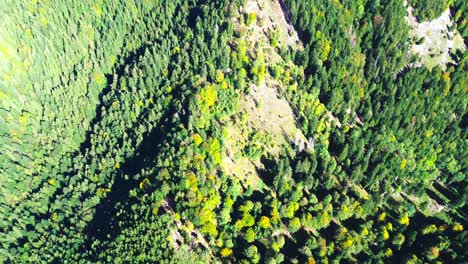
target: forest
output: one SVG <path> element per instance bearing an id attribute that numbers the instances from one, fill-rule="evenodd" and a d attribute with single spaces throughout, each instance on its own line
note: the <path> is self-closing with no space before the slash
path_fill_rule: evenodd
<path id="1" fill-rule="evenodd" d="M 3 0 L 0 15 L 0 263 L 409 263 L 468 263 L 467 211 L 468 128 L 468 51 L 468 1 L 456 0 L 117 0 Z"/>

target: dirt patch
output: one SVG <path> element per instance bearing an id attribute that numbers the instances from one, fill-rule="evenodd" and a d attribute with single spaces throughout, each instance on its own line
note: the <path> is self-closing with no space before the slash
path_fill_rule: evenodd
<path id="1" fill-rule="evenodd" d="M 257 173 L 257 168 L 261 164 L 259 160 L 255 161 L 245 155 L 244 151 L 248 142 L 248 133 L 239 126 L 241 125 L 234 124 L 227 126 L 225 133 L 226 158 L 223 161 L 223 167 L 225 172 L 238 178 L 245 188 L 250 186 L 257 190 L 262 190 L 264 186 Z"/>
<path id="2" fill-rule="evenodd" d="M 305 137 L 297 125 L 293 111 L 287 101 L 278 95 L 277 90 L 280 84 L 268 76 L 266 80 L 259 85 L 252 85 L 250 94 L 242 97 L 239 106 L 240 113 L 245 114 L 245 121 L 238 121 L 227 127 L 225 137 L 225 143 L 227 151 L 226 159 L 224 161 L 224 169 L 230 174 L 240 177 L 245 186 L 251 186 L 257 189 L 263 189 L 264 185 L 258 177 L 257 168 L 264 168 L 259 157 L 255 158 L 247 156 L 245 149 L 249 146 L 256 146 L 272 155 L 277 157 L 281 153 L 285 151 L 291 155 L 295 154 L 293 147 L 297 147 L 298 142 L 307 142 Z M 262 140 L 252 136 L 252 134 L 261 135 Z"/>
<path id="3" fill-rule="evenodd" d="M 256 171 L 263 166 L 259 156 L 253 157 L 248 154 L 246 148 L 252 148 L 268 153 L 262 153 L 277 156 L 285 150 L 292 155 L 295 155 L 294 145 L 307 145 L 303 142 L 308 142 L 302 132 L 297 125 L 293 111 L 287 100 L 280 96 L 281 84 L 266 73 L 264 80 L 258 84 L 250 84 L 250 94 L 242 95 L 239 104 L 240 119 L 227 126 L 225 134 L 226 157 L 223 164 L 226 172 L 239 178 L 245 187 L 250 186 L 258 190 L 266 188 Z M 250 14 L 255 14 L 256 20 L 250 25 L 235 25 L 239 29 L 246 27 L 247 32 L 240 41 L 244 41 L 253 60 L 257 60 L 259 55 L 264 54 L 262 61 L 265 65 L 274 65 L 284 62 L 278 52 L 276 47 L 289 47 L 293 49 L 302 49 L 302 44 L 299 39 L 297 32 L 288 23 L 279 2 L 267 0 L 247 0 L 244 6 L 239 10 L 240 14 L 246 17 Z M 272 34 L 274 34 L 276 43 L 272 44 Z"/>
<path id="4" fill-rule="evenodd" d="M 459 32 L 454 29 L 450 30 L 453 26 L 453 23 L 449 9 L 442 13 L 441 16 L 433 20 L 421 23 L 418 23 L 416 18 L 413 14 L 413 8 L 404 1 L 408 14 L 405 21 L 411 26 L 410 36 L 413 40 L 412 46 L 408 55 L 416 55 L 420 58 L 418 62 L 407 66 L 412 67 L 420 67 L 423 65 L 430 69 L 439 66 L 445 70 L 447 63 L 453 63 L 453 59 L 449 55 L 456 50 L 466 50 L 463 39 Z"/>
<path id="5" fill-rule="evenodd" d="M 278 42 L 278 46 L 283 47 L 289 47 L 298 50 L 303 50 L 303 45 L 299 38 L 298 34 L 292 25 L 288 23 L 282 8 L 278 1 L 264 0 L 247 0 L 242 11 L 244 14 L 255 14 L 257 18 L 255 24 L 248 26 L 249 34 L 249 40 L 254 47 L 258 42 L 269 43 L 273 34 L 276 34 Z M 273 52 L 274 48 L 268 45 L 264 46 L 272 51 L 271 54 L 270 62 L 277 62 L 281 60 L 281 57 L 275 52 Z"/>
<path id="6" fill-rule="evenodd" d="M 286 99 L 280 97 L 279 92 L 282 84 L 267 74 L 266 78 L 258 85 L 251 85 L 251 93 L 243 98 L 240 105 L 242 111 L 248 115 L 249 124 L 256 129 L 264 131 L 272 135 L 277 146 L 272 148 L 271 153 L 276 154 L 281 151 L 281 146 L 286 146 L 298 141 L 304 142 L 306 139 L 297 125 L 293 111 Z M 244 13 L 249 14 L 255 13 L 257 17 L 256 23 L 250 26 L 246 40 L 249 47 L 256 47 L 259 42 L 265 57 L 265 64 L 273 65 L 282 62 L 283 60 L 271 43 L 271 34 L 276 33 L 278 43 L 278 47 L 288 47 L 297 50 L 303 49 L 303 46 L 294 27 L 288 23 L 279 1 L 263 0 L 246 0 Z M 259 52 L 255 52 L 252 54 L 259 54 Z"/>
<path id="7" fill-rule="evenodd" d="M 302 132 L 297 126 L 295 117 L 292 108 L 286 100 L 278 95 L 277 90 L 280 84 L 272 79 L 267 77 L 267 80 L 259 85 L 252 85 L 251 94 L 245 97 L 241 104 L 241 108 L 248 116 L 249 124 L 255 128 L 255 129 L 262 130 L 272 135 L 275 141 L 275 146 L 271 149 L 271 153 L 278 154 L 283 146 L 289 145 L 298 140 L 296 138 L 304 142 L 306 139 Z"/>

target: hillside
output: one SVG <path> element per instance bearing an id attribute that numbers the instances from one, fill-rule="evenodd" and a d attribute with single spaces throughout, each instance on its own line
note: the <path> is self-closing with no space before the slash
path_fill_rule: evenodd
<path id="1" fill-rule="evenodd" d="M 464 263 L 468 261 L 467 218 L 467 95 L 467 4 L 463 1 L 433 0 L 331 0 L 113 1 L 6 1 L 0 12 L 4 27 L 0 27 L 0 191 L 0 263 Z"/>

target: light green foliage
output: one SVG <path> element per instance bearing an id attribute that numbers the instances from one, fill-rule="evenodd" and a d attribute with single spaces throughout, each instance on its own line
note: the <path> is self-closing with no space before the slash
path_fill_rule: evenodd
<path id="1" fill-rule="evenodd" d="M 247 229 L 245 236 L 245 240 L 246 238 L 247 242 L 251 243 L 251 242 L 255 241 L 256 237 L 255 232 L 254 233 L 253 229 L 249 228 L 250 229 Z"/>
<path id="2" fill-rule="evenodd" d="M 203 108 L 207 108 L 212 106 L 215 104 L 217 97 L 217 92 L 214 86 L 210 85 L 208 86 L 207 86 L 202 89 L 200 94 L 201 98 L 201 107 Z"/>
<path id="3" fill-rule="evenodd" d="M 289 231 L 295 233 L 293 232 L 297 232 L 301 227 L 301 223 L 299 218 L 295 217 L 292 219 L 291 219 L 288 227 Z"/>
<path id="4" fill-rule="evenodd" d="M 257 15 L 254 13 L 248 13 L 246 16 L 246 22 L 247 26 L 251 26 L 255 23 L 257 19 Z"/>

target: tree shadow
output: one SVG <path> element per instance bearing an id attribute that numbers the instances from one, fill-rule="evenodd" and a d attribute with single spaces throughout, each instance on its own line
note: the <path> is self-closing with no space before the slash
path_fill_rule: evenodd
<path id="1" fill-rule="evenodd" d="M 145 171 L 148 172 L 155 168 L 155 161 L 163 148 L 169 141 L 173 132 L 173 128 L 184 121 L 173 117 L 177 110 L 173 104 L 166 108 L 161 116 L 157 125 L 150 131 L 145 134 L 140 144 L 132 156 L 119 166 L 121 168 L 113 173 L 114 179 L 111 190 L 105 197 L 101 199 L 95 209 L 93 219 L 89 222 L 84 230 L 85 243 L 84 244 L 84 250 L 91 253 L 90 258 L 97 258 L 92 247 L 93 241 L 111 241 L 117 237 L 126 226 L 121 225 L 127 223 L 134 222 L 132 211 L 133 205 L 142 203 L 142 200 L 132 195 L 130 191 L 139 189 L 139 185 L 145 176 Z M 178 91 L 174 91 L 173 94 L 176 102 L 181 96 Z M 147 116 L 143 111 L 142 120 Z"/>
<path id="2" fill-rule="evenodd" d="M 138 189 L 143 177 L 142 171 L 148 171 L 154 168 L 154 162 L 160 152 L 161 147 L 166 141 L 172 130 L 172 128 L 183 122 L 183 116 L 177 120 L 173 116 L 177 111 L 176 107 L 172 103 L 162 111 L 164 111 L 153 128 L 144 134 L 140 144 L 134 151 L 130 158 L 121 164 L 119 169 L 111 172 L 110 178 L 114 178 L 110 192 L 109 191 L 106 196 L 99 200 L 99 204 L 94 208 L 94 214 L 92 220 L 88 222 L 83 232 L 84 242 L 82 249 L 92 260 L 98 257 L 95 251 L 92 247 L 94 241 L 111 241 L 117 237 L 125 227 L 120 223 L 128 223 L 133 221 L 133 215 L 126 212 L 131 212 L 134 205 L 143 202 L 138 198 L 131 195 L 131 190 Z M 122 67 L 116 70 L 120 75 L 124 75 L 128 68 L 137 66 L 147 47 L 143 46 L 137 50 L 135 54 L 130 55 L 125 61 Z M 110 85 L 117 80 L 110 79 L 108 90 L 103 92 L 100 97 L 101 103 L 97 108 L 96 117 L 93 121 L 93 127 L 97 125 L 101 122 L 101 109 L 108 106 L 105 101 L 105 97 L 110 90 Z M 90 132 L 81 147 L 81 153 L 86 153 L 92 146 L 91 140 L 92 132 Z M 172 92 L 173 98 L 173 102 L 181 100 L 182 95 L 180 89 L 176 89 Z M 139 120 L 145 120 L 149 114 L 149 110 L 145 108 L 139 116 Z M 119 142 L 124 139 L 118 138 Z M 162 87 L 155 87 L 156 90 Z M 134 124 L 138 125 L 138 121 Z"/>
<path id="3" fill-rule="evenodd" d="M 159 152 L 158 147 L 164 140 L 167 132 L 165 126 L 161 125 L 156 128 L 145 136 L 139 147 L 136 151 L 134 156 L 121 165 L 121 169 L 117 173 L 115 180 L 110 191 L 105 198 L 101 199 L 95 210 L 93 218 L 88 224 L 84 232 L 86 238 L 85 249 L 91 249 L 91 245 L 94 240 L 113 240 L 120 232 L 123 226 L 119 226 L 119 213 L 122 209 L 125 212 L 130 212 L 133 205 L 142 201 L 130 195 L 130 190 L 138 188 L 140 181 L 139 174 L 142 170 L 154 167 L 153 163 Z M 170 111 L 166 111 L 163 120 L 169 115 Z"/>

